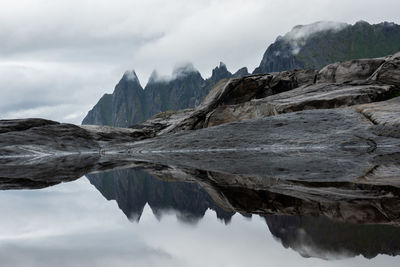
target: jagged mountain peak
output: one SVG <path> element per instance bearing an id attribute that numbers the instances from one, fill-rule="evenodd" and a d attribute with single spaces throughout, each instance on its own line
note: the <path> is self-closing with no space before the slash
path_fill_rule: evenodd
<path id="1" fill-rule="evenodd" d="M 355 25 L 355 26 L 358 25 L 364 25 L 368 26 L 372 25 L 368 22 L 364 20 L 360 20 L 356 22 Z"/>
<path id="2" fill-rule="evenodd" d="M 185 77 L 193 73 L 199 73 L 199 71 L 195 68 L 193 64 L 189 62 L 190 63 L 186 63 L 175 66 L 172 73 L 172 79 L 177 79 Z"/>
<path id="3" fill-rule="evenodd" d="M 153 70 L 153 71 L 150 76 L 148 82 L 146 86 L 152 85 L 156 83 L 168 83 L 183 79 L 188 77 L 192 75 L 201 76 L 200 72 L 194 67 L 192 63 L 186 63 L 176 66 L 172 71 L 171 75 L 161 75 L 156 71 L 158 70 Z"/>
<path id="4" fill-rule="evenodd" d="M 227 67 L 225 63 L 221 61 L 219 64 L 220 65 L 218 65 L 213 69 L 213 73 L 215 70 L 223 70 L 227 71 Z"/>
<path id="5" fill-rule="evenodd" d="M 147 84 L 151 84 L 156 82 L 160 80 L 160 77 L 157 71 L 158 70 L 153 70 L 150 76 Z"/>
<path id="6" fill-rule="evenodd" d="M 226 78 L 230 78 L 232 75 L 233 74 L 229 72 L 226 65 L 222 62 L 220 62 L 218 66 L 215 67 L 212 71 L 212 76 L 209 78 L 214 81 Z"/>
<path id="7" fill-rule="evenodd" d="M 248 68 L 246 67 L 242 67 L 244 68 L 241 68 L 233 74 L 233 77 L 241 77 L 249 75 Z"/>
<path id="8" fill-rule="evenodd" d="M 225 63 L 221 61 L 219 64 L 218 68 L 222 68 L 227 69 L 227 67 Z"/>
<path id="9" fill-rule="evenodd" d="M 131 81 L 140 83 L 140 82 L 135 71 L 133 70 L 127 70 L 126 72 L 125 70 L 124 76 L 123 74 L 122 80 Z"/>

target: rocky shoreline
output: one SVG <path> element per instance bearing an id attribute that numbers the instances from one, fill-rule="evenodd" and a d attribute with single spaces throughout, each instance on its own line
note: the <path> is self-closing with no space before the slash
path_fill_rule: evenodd
<path id="1" fill-rule="evenodd" d="M 267 74 L 253 75 L 221 81 L 212 90 L 200 106 L 193 110 L 173 111 L 161 113 L 141 124 L 126 128 L 87 125 L 79 126 L 40 119 L 0 120 L 0 189 L 39 188 L 76 179 L 88 173 L 119 168 L 139 168 L 159 178 L 200 183 L 219 205 L 229 212 L 254 213 L 260 214 L 323 215 L 336 219 L 364 223 L 380 223 L 400 225 L 400 178 L 400 115 L 400 53 L 384 58 L 355 60 L 328 65 L 320 71 L 298 70 Z"/>

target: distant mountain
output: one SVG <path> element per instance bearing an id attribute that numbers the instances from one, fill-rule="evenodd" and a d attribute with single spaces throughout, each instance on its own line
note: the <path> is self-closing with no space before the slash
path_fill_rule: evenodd
<path id="1" fill-rule="evenodd" d="M 400 50 L 400 25 L 386 22 L 373 25 L 363 21 L 359 21 L 353 25 L 343 23 L 329 22 L 318 22 L 308 25 L 295 26 L 291 31 L 283 36 L 279 36 L 274 43 L 269 46 L 264 55 L 259 67 L 255 69 L 254 74 L 261 73 L 276 72 L 298 68 L 319 69 L 329 64 L 340 61 L 344 61 L 354 59 L 380 57 L 395 53 Z"/>
<path id="2" fill-rule="evenodd" d="M 122 127 L 125 127 L 146 119 L 144 115 L 144 103 L 145 97 L 142 86 L 141 86 L 136 74 L 134 71 L 127 71 L 116 86 L 113 94 L 105 94 L 83 120 L 82 124 L 106 125 Z"/>
<path id="3" fill-rule="evenodd" d="M 127 127 L 143 121 L 158 113 L 169 110 L 176 110 L 188 108 L 193 108 L 200 104 L 203 99 L 208 93 L 214 85 L 223 79 L 248 75 L 247 68 L 243 68 L 239 70 L 234 74 L 228 71 L 226 65 L 221 62 L 219 66 L 214 69 L 210 78 L 204 80 L 198 70 L 195 69 L 192 64 L 186 64 L 175 69 L 170 77 L 160 77 L 155 70 L 153 71 L 145 88 L 143 89 L 134 71 L 127 71 L 116 86 L 113 94 L 105 94 L 87 115 L 81 124 L 105 125 L 123 127 Z"/>

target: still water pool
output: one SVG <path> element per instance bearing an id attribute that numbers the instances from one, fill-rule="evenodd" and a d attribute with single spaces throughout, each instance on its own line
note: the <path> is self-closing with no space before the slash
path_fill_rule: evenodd
<path id="1" fill-rule="evenodd" d="M 399 266 L 400 260 L 400 228 L 386 225 L 362 225 L 333 221 L 327 218 L 299 217 L 276 215 L 263 216 L 228 212 L 219 207 L 197 184 L 165 181 L 149 176 L 139 178 L 133 176 L 117 179 L 110 172 L 105 175 L 100 174 L 83 177 L 78 180 L 36 190 L 8 190 L 0 192 L 0 266 L 38 266 L 42 267 L 83 266 L 228 266 L 308 266 Z"/>

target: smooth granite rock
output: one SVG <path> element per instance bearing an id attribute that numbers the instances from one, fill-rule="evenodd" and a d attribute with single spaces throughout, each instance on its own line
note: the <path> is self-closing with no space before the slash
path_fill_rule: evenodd
<path id="1" fill-rule="evenodd" d="M 334 63 L 327 66 L 318 72 L 318 76 L 317 81 L 320 83 L 340 83 L 358 80 L 366 80 L 385 62 L 385 58 L 380 58 L 376 59 L 361 59 L 342 62 Z"/>
<path id="2" fill-rule="evenodd" d="M 377 81 L 382 83 L 385 84 L 400 86 L 400 52 L 392 56 L 387 59 L 376 71 L 371 78 L 371 80 Z"/>

